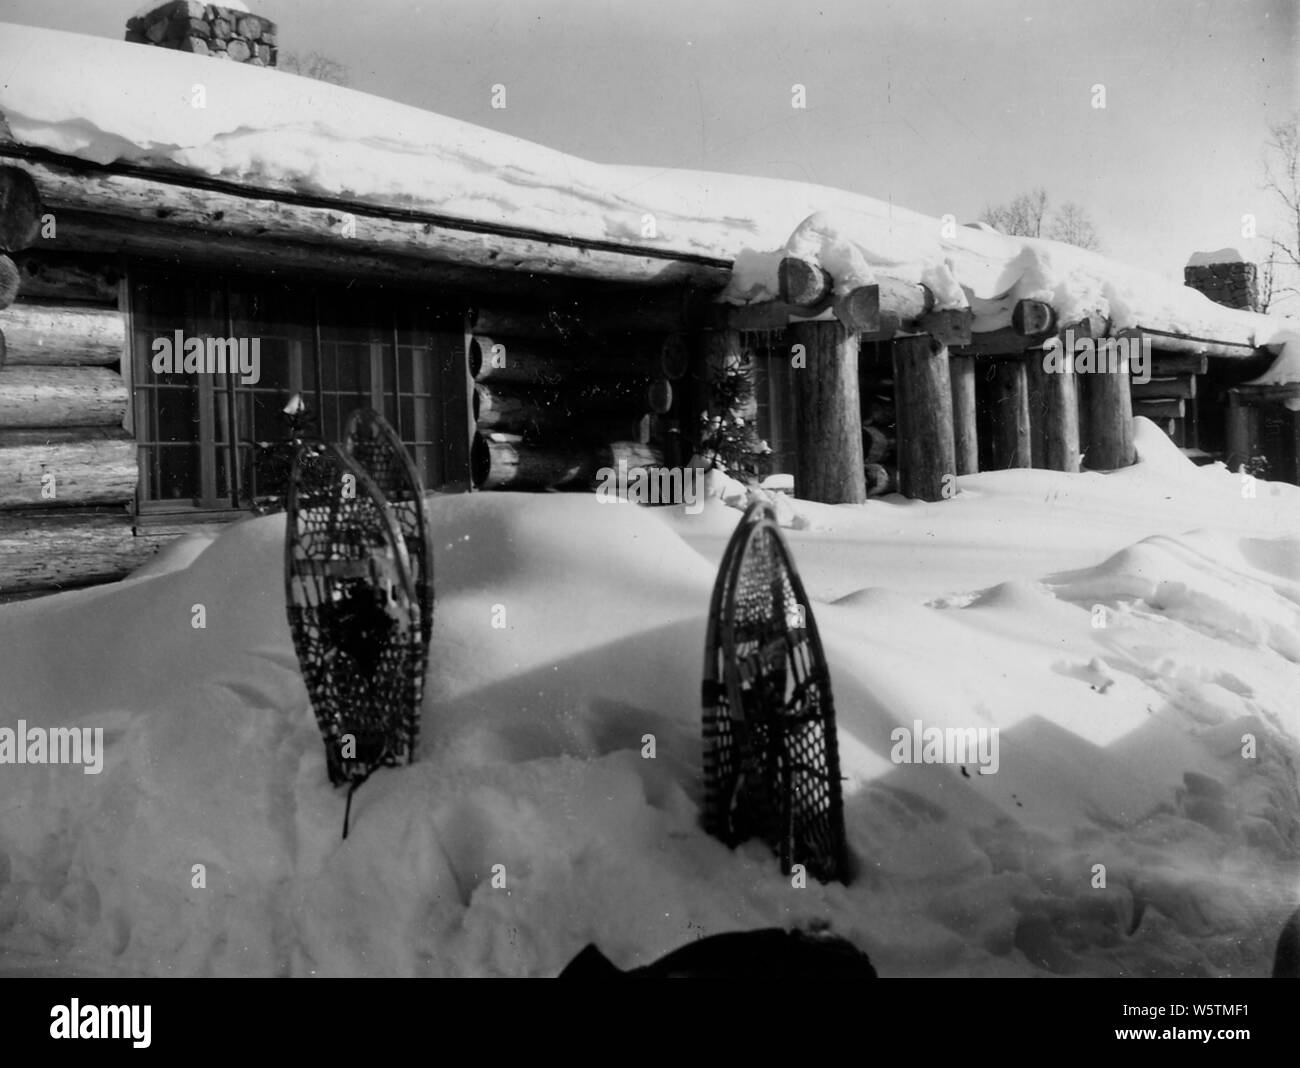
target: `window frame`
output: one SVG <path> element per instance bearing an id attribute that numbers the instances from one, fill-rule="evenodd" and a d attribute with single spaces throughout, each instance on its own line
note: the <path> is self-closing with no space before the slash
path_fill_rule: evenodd
<path id="1" fill-rule="evenodd" d="M 380 285 L 358 289 L 322 278 L 286 279 L 272 274 L 127 259 L 122 287 L 129 328 L 123 371 L 130 397 L 125 423 L 139 450 L 139 477 L 135 497 L 135 515 L 155 523 L 214 522 L 243 517 L 253 509 L 253 496 L 245 484 L 245 461 L 253 447 L 242 444 L 241 395 L 248 398 L 244 415 L 254 441 L 257 430 L 252 407 L 256 386 L 239 384 L 236 375 L 198 375 L 186 388 L 156 383 L 148 365 L 152 350 L 140 352 L 137 340 L 145 310 L 138 298 L 139 286 L 153 280 L 176 283 L 178 272 L 187 297 L 211 291 L 215 325 L 225 337 L 235 337 L 236 300 L 265 290 L 287 291 L 310 318 L 287 320 L 292 328 L 285 339 L 288 361 L 285 390 L 308 394 L 324 429 L 326 395 L 349 396 L 345 389 L 325 390 L 325 346 L 343 344 L 328 337 L 329 328 L 343 325 L 322 314 L 322 298 L 335 289 L 356 292 L 366 301 L 363 330 L 370 336 L 368 404 L 389 419 L 419 470 L 423 454 L 426 489 L 468 489 L 468 448 L 457 448 L 461 434 L 454 415 L 469 409 L 466 397 L 456 404 L 454 394 L 465 389 L 463 304 L 450 294 L 443 302 L 425 292 Z M 199 448 L 197 497 L 167 498 L 153 496 L 160 477 L 159 450 L 182 445 L 160 440 L 156 403 L 163 389 L 189 389 L 198 404 L 196 434 L 186 446 Z M 206 328 L 193 325 L 203 317 L 186 308 L 186 336 L 205 336 Z M 410 391 L 403 391 L 401 368 L 403 351 L 411 353 Z M 227 494 L 220 494 L 218 471 L 223 455 L 230 466 Z M 413 426 L 404 427 L 402 413 L 405 402 L 410 401 Z M 304 387 L 307 360 L 314 370 L 314 386 Z"/>

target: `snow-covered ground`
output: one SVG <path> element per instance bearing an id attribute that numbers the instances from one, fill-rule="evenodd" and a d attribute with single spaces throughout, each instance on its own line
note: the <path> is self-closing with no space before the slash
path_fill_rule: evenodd
<path id="1" fill-rule="evenodd" d="M 327 786 L 322 749 L 286 628 L 282 596 L 282 515 L 243 521 L 210 543 L 192 538 L 142 575 L 115 585 L 0 607 L 0 726 L 103 726 L 107 751 L 100 776 L 69 767 L 0 765 L 0 973 L 552 975 L 590 940 L 623 967 L 647 961 L 704 933 L 826 920 L 890 975 L 1266 975 L 1277 930 L 1300 896 L 1300 707 L 1300 488 L 1259 482 L 1250 498 L 1239 475 L 1189 465 L 1152 425 L 1139 421 L 1140 464 L 1116 474 L 989 473 L 962 479 L 958 499 L 926 505 L 894 498 L 858 506 L 795 505 L 801 528 L 787 531 L 827 647 L 837 705 L 849 841 L 859 871 L 852 885 L 792 887 L 765 848 L 752 842 L 732 852 L 699 831 L 701 646 L 715 565 L 740 513 L 712 501 L 701 514 L 603 503 L 588 495 L 434 496 L 437 608 L 419 757 L 412 767 L 380 772 L 357 793 L 350 839 L 339 841 L 344 797 Z M 1000 768 L 993 776 L 942 764 L 891 764 L 891 729 L 924 724 L 1000 728 Z M 206 865 L 207 888 L 192 888 L 192 865 Z M 656 736 L 657 758 L 641 757 L 644 734 Z M 1257 739 L 1257 758 L 1242 758 L 1243 734 Z M 206 629 L 192 628 L 193 605 L 206 606 Z M 1095 864 L 1106 865 L 1107 888 L 1093 889 Z M 492 887 L 493 865 L 504 865 L 506 886 Z"/>

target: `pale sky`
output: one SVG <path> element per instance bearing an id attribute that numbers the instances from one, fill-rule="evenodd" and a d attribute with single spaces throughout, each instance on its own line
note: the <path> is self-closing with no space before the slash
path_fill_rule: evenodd
<path id="1" fill-rule="evenodd" d="M 599 161 L 725 171 L 814 181 L 872 195 L 926 213 L 972 220 L 984 206 L 1041 184 L 1054 202 L 1077 201 L 1093 214 L 1107 253 L 1178 278 L 1190 252 L 1242 245 L 1241 216 L 1277 217 L 1262 188 L 1262 149 L 1270 125 L 1300 108 L 1300 3 L 1286 0 L 722 0 L 249 0 L 249 8 L 278 22 L 282 48 L 320 51 L 349 65 L 352 87 L 467 120 Z M 141 0 L 0 0 L 0 20 L 119 38 Z M 507 108 L 491 108 L 491 89 L 497 83 L 507 86 Z M 791 108 L 791 85 L 806 85 L 807 109 Z M 1092 107 L 1095 84 L 1105 85 L 1106 109 Z"/>

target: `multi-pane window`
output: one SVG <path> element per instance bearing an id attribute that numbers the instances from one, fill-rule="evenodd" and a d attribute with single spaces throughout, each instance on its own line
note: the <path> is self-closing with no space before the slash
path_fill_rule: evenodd
<path id="1" fill-rule="evenodd" d="M 141 269 L 132 277 L 133 366 L 135 434 L 141 450 L 141 506 L 145 511 L 178 507 L 239 508 L 280 487 L 264 485 L 268 478 L 257 443 L 281 441 L 289 435 L 283 410 L 292 394 L 301 394 L 321 438 L 338 442 L 349 414 L 358 406 L 374 407 L 388 419 L 410 452 L 425 486 L 434 487 L 459 481 L 456 441 L 463 433 L 463 364 L 456 361 L 464 340 L 451 319 L 418 297 L 376 290 L 298 286 L 276 281 L 202 274 L 166 274 Z M 156 373 L 152 365 L 157 338 L 174 339 L 178 330 L 184 338 L 222 338 L 246 343 L 249 360 L 256 344 L 258 380 L 246 382 L 238 370 Z"/>

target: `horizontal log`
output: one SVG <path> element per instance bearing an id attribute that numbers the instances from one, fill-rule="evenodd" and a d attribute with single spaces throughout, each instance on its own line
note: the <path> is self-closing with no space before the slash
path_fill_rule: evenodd
<path id="1" fill-rule="evenodd" d="M 43 512 L 0 512 L 0 596 L 30 590 L 70 588 L 121 578 L 151 557 L 157 549 L 148 539 L 134 537 L 131 518 L 124 510 L 108 512 L 50 510 Z"/>
<path id="2" fill-rule="evenodd" d="M 576 411 L 564 404 L 557 393 L 510 389 L 481 383 L 476 385 L 471 401 L 473 418 L 479 431 L 504 433 L 523 436 L 531 440 L 548 439 L 597 441 L 624 440 L 646 441 L 649 433 L 649 421 L 645 414 L 636 412 Z"/>
<path id="3" fill-rule="evenodd" d="M 1046 336 L 1028 337 L 1018 334 L 1013 328 L 1006 327 L 991 331 L 973 333 L 968 342 L 952 346 L 954 355 L 980 357 L 984 358 L 1022 354 L 1029 348 L 1041 344 Z"/>
<path id="4" fill-rule="evenodd" d="M 131 436 L 124 431 L 93 428 L 79 428 L 70 430 L 0 430 L 0 508 L 124 503 L 134 496 L 138 479 L 137 448 Z"/>
<path id="5" fill-rule="evenodd" d="M 83 426 L 121 426 L 126 413 L 128 392 L 121 376 L 114 371 L 97 367 L 46 367 L 6 366 L 0 373 L 0 428 L 59 428 Z"/>
<path id="6" fill-rule="evenodd" d="M 891 319 L 897 319 L 897 329 L 909 330 L 934 308 L 934 296 L 927 286 L 882 276 L 875 284 L 861 286 L 835 298 L 833 302 L 836 317 L 852 332 L 868 334 L 880 333 L 888 328 Z"/>
<path id="7" fill-rule="evenodd" d="M 1152 352 L 1152 376 L 1161 378 L 1182 375 L 1206 374 L 1208 367 L 1208 357 L 1204 355 L 1186 355 Z"/>
<path id="8" fill-rule="evenodd" d="M 471 307 L 468 317 L 468 329 L 473 333 L 569 343 L 594 338 L 603 342 L 608 334 L 615 340 L 629 333 L 660 335 L 694 329 L 718 306 L 712 304 L 708 291 L 679 286 L 666 286 L 628 291 L 626 287 L 606 287 L 596 296 L 588 289 L 583 296 L 569 296 L 551 301 L 521 300 L 508 303 L 489 302 Z"/>
<path id="9" fill-rule="evenodd" d="M 517 340 L 511 337 L 478 335 L 470 338 L 467 348 L 467 368 L 469 376 L 479 382 L 497 384 L 512 384 L 557 387 L 573 374 L 572 362 L 556 344 L 529 339 Z"/>
<path id="10" fill-rule="evenodd" d="M 1232 341 L 1223 341 L 1179 335 L 1161 331 L 1142 326 L 1138 328 L 1142 336 L 1149 337 L 1152 349 L 1157 352 L 1165 352 L 1196 356 L 1211 356 L 1221 358 L 1248 359 L 1261 355 L 1263 350 L 1249 343 Z"/>
<path id="11" fill-rule="evenodd" d="M 173 241 L 186 242 L 191 254 L 204 259 L 209 248 L 231 237 L 253 238 L 267 245 L 289 242 L 440 261 L 450 264 L 542 276 L 549 275 L 660 286 L 691 282 L 715 290 L 727 284 L 731 264 L 716 258 L 652 254 L 637 247 L 577 239 L 555 240 L 549 235 L 473 222 L 468 223 L 427 212 L 363 205 L 333 197 L 310 197 L 288 190 L 244 187 L 212 180 L 183 184 L 169 176 L 119 173 L 72 163 L 10 160 L 33 175 L 45 205 L 59 214 L 59 245 L 67 248 L 65 210 L 105 215 L 139 224 L 165 223 L 174 229 Z"/>
<path id="12" fill-rule="evenodd" d="M 372 252 L 349 246 L 316 245 L 300 242 L 266 242 L 254 236 L 227 235 L 197 243 L 193 230 L 68 210 L 59 212 L 59 247 L 82 254 L 123 253 L 150 260 L 234 272 L 271 273 L 296 279 L 354 283 L 359 278 L 413 290 L 472 291 L 507 297 L 535 292 L 545 281 L 524 273 L 487 269 L 451 262 Z"/>
<path id="13" fill-rule="evenodd" d="M 502 383 L 554 385 L 580 378 L 594 377 L 627 380 L 648 380 L 661 377 L 681 378 L 688 366 L 689 354 L 683 334 L 655 335 L 627 333 L 562 342 L 503 336 L 475 335 L 470 341 L 467 353 L 469 375 L 477 380 Z"/>
<path id="14" fill-rule="evenodd" d="M 472 478 L 474 486 L 481 490 L 504 489 L 549 489 L 565 487 L 590 487 L 601 468 L 617 468 L 619 461 L 625 461 L 630 469 L 643 466 L 663 466 L 662 452 L 650 446 L 633 442 L 617 442 L 598 448 L 531 446 L 514 437 L 476 434 L 471 452 Z"/>
<path id="15" fill-rule="evenodd" d="M 834 283 L 829 273 L 816 262 L 798 257 L 783 257 L 778 266 L 778 285 L 781 302 L 797 308 L 808 309 L 821 305 L 830 297 Z"/>
<path id="16" fill-rule="evenodd" d="M 68 305 L 42 305 L 20 302 L 0 313 L 0 327 L 4 330 L 7 343 L 7 358 L 10 365 L 76 366 L 83 365 L 119 366 L 125 351 L 125 318 L 115 310 Z"/>
<path id="17" fill-rule="evenodd" d="M 1141 416 L 1154 420 L 1173 418 L 1182 418 L 1185 414 L 1185 402 L 1181 399 L 1143 400 L 1133 399 L 1133 416 Z"/>
<path id="18" fill-rule="evenodd" d="M 21 280 L 21 293 L 24 299 L 39 302 L 50 300 L 79 301 L 117 306 L 121 273 L 110 258 L 95 256 L 81 256 L 30 251 L 15 257 Z"/>
<path id="19" fill-rule="evenodd" d="M 34 242 L 39 234 L 42 211 L 40 192 L 31 176 L 22 168 L 11 166 L 0 166 L 0 252 L 13 252 L 22 250 Z"/>
<path id="20" fill-rule="evenodd" d="M 14 303 L 20 288 L 21 273 L 14 261 L 7 256 L 0 254 L 0 310 L 7 308 Z"/>
<path id="21" fill-rule="evenodd" d="M 812 309 L 802 309 L 777 301 L 765 301 L 746 305 L 714 304 L 707 314 L 708 329 L 719 330 L 758 331 L 783 330 L 793 323 L 810 317 Z M 828 309 L 820 313 L 818 317 L 833 318 Z"/>
<path id="22" fill-rule="evenodd" d="M 504 337 L 555 342 L 563 342 L 583 335 L 584 330 L 576 304 L 571 302 L 562 305 L 508 304 L 491 304 L 470 308 L 467 317 L 467 331 L 492 337 Z"/>
<path id="23" fill-rule="evenodd" d="M 936 340 L 950 346 L 968 344 L 972 339 L 972 327 L 973 315 L 969 307 L 932 311 L 923 316 L 917 323 L 918 332 L 928 334 Z"/>
<path id="24" fill-rule="evenodd" d="M 1176 377 L 1178 378 L 1158 379 L 1153 377 L 1150 381 L 1143 383 L 1135 382 L 1131 383 L 1131 394 L 1134 400 L 1192 398 L 1196 397 L 1196 378 L 1189 376 Z"/>
<path id="25" fill-rule="evenodd" d="M 1232 387 L 1228 392 L 1229 402 L 1236 404 L 1264 404 L 1276 401 L 1300 396 L 1300 383 L 1291 382 L 1282 384 L 1264 384 L 1258 385 L 1244 384 Z"/>

